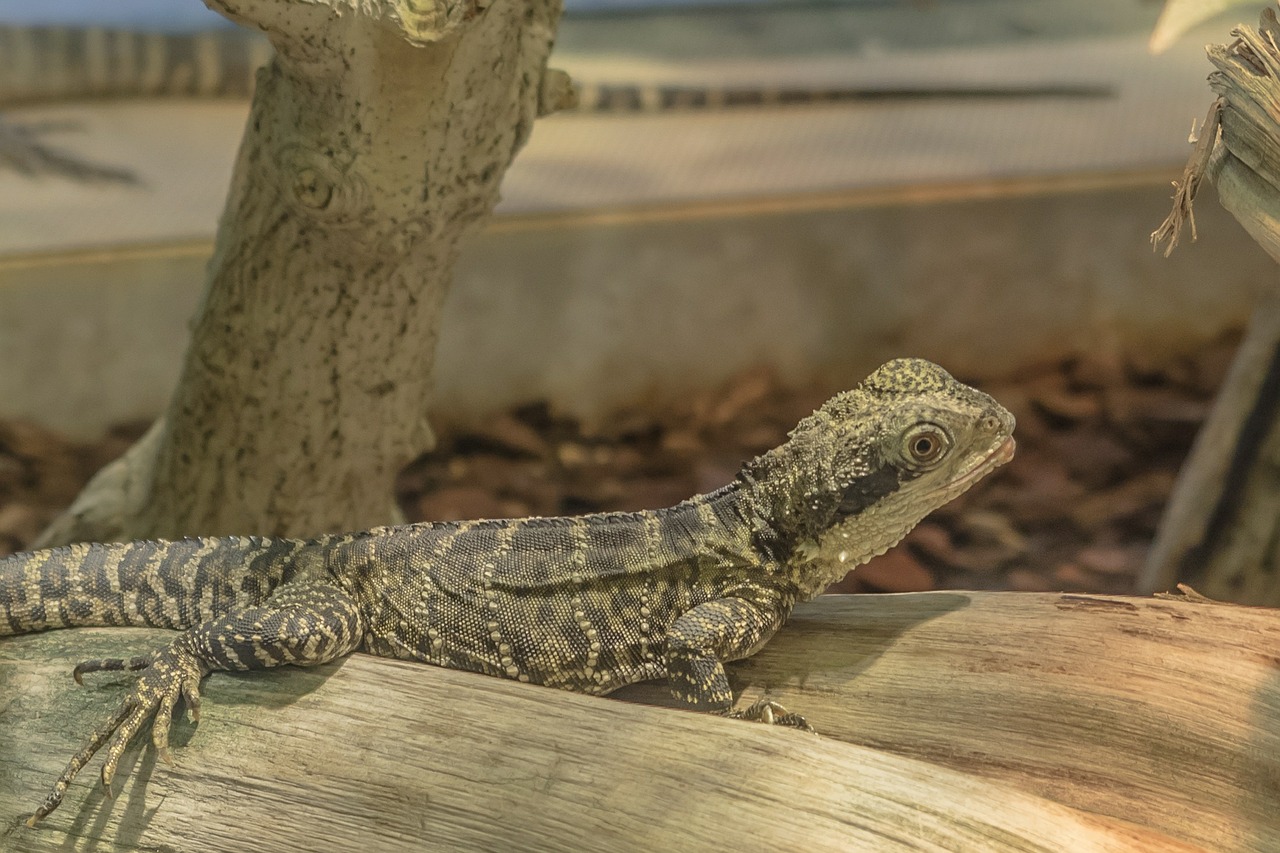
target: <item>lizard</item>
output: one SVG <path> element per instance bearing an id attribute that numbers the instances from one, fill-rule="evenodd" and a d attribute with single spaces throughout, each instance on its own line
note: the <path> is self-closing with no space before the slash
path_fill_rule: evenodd
<path id="1" fill-rule="evenodd" d="M 995 400 L 923 359 L 896 359 L 800 421 L 781 445 L 745 463 L 729 485 L 664 509 L 561 517 L 419 523 L 304 539 L 246 536 L 63 546 L 0 558 L 0 637 L 77 626 L 149 626 L 178 630 L 172 642 L 130 659 L 91 660 L 74 667 L 75 680 L 95 671 L 139 671 L 137 682 L 68 764 L 28 823 L 31 827 L 58 807 L 77 772 L 105 745 L 101 781 L 108 791 L 125 747 L 150 719 L 156 753 L 168 764 L 170 723 L 181 700 L 198 720 L 201 681 L 209 672 L 323 664 L 356 651 L 448 667 L 600 696 L 633 682 L 665 678 L 679 708 L 809 730 L 807 721 L 767 698 L 737 711 L 724 664 L 753 655 L 780 629 L 796 603 L 812 598 L 855 567 L 895 546 L 922 518 L 1013 457 L 1015 418 Z"/>
<path id="2" fill-rule="evenodd" d="M 240 27 L 210 28 L 187 33 L 152 32 L 94 27 L 0 25 L 0 106 L 8 107 L 127 97 L 217 97 L 247 99 L 252 93 L 257 72 L 271 60 L 272 47 L 263 33 Z M 679 111 L 777 107 L 928 98 L 1092 97 L 1108 95 L 1106 88 L 1078 84 L 1044 85 L 871 86 L 857 83 L 690 83 L 590 80 L 575 83 L 568 98 L 546 93 L 553 102 L 546 110 L 601 114 L 660 113 Z M 86 163 L 37 140 L 42 127 L 28 128 L 0 121 L 0 165 L 27 175 L 50 173 L 82 180 L 131 181 L 129 172 L 113 167 Z"/>
<path id="3" fill-rule="evenodd" d="M 242 27 L 214 27 L 188 32 L 141 31 L 95 27 L 0 25 L 0 104 L 8 106 L 140 96 L 224 97 L 248 98 L 252 93 L 257 72 L 269 62 L 274 52 L 265 34 Z M 576 85 L 576 97 L 560 108 L 586 113 L 655 112 L 682 109 L 760 107 L 918 97 L 1099 96 L 1110 94 L 1105 88 L 1080 84 L 1020 86 L 989 84 L 945 86 L 881 86 L 835 81 L 805 83 L 633 81 L 588 80 Z"/>

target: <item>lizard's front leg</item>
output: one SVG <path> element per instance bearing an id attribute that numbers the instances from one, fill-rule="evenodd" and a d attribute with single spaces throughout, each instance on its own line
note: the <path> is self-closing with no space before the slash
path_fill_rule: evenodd
<path id="1" fill-rule="evenodd" d="M 168 739 L 172 714 L 179 698 L 185 698 L 194 721 L 199 715 L 199 684 L 203 676 L 214 670 L 249 670 L 291 664 L 303 666 L 318 665 L 348 654 L 358 646 L 363 636 L 363 620 L 355 600 L 341 589 L 327 583 L 286 584 L 259 606 L 239 608 L 182 633 L 167 646 L 141 658 L 83 661 L 73 673 L 78 683 L 85 672 L 141 669 L 142 673 L 129 694 L 68 764 L 43 804 L 27 822 L 30 827 L 59 806 L 72 780 L 100 748 L 107 744 L 101 778 L 108 792 L 119 761 L 132 737 L 137 734 L 148 719 L 154 718 L 153 741 L 162 759 L 169 761 Z"/>
<path id="2" fill-rule="evenodd" d="M 733 597 L 725 597 L 695 606 L 680 616 L 668 630 L 666 659 L 669 687 L 673 696 L 690 708 L 722 715 L 811 730 L 804 718 L 767 699 L 761 700 L 742 712 L 733 712 L 733 696 L 723 663 L 746 657 L 758 650 L 781 626 L 788 611 L 782 606 L 772 607 Z"/>

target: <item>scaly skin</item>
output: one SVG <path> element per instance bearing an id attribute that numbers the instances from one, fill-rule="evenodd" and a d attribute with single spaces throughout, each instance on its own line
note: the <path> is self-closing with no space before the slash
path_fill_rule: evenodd
<path id="1" fill-rule="evenodd" d="M 153 741 L 166 761 L 170 718 L 180 698 L 198 713 L 200 680 L 211 671 L 321 664 L 357 650 L 599 695 L 637 681 L 666 677 L 673 695 L 691 709 L 807 728 L 804 720 L 766 701 L 736 714 L 723 664 L 756 653 L 781 626 L 797 601 L 810 599 L 846 572 L 896 544 L 919 520 L 1012 456 L 1014 418 L 997 403 L 924 360 L 894 360 L 801 422 L 783 445 L 746 464 L 731 484 L 664 510 L 582 516 L 417 524 L 301 541 L 249 537 L 74 546 L 15 555 L 0 561 L 0 636 L 86 625 L 160 626 L 180 631 L 169 645 L 133 659 L 84 662 L 73 673 L 126 669 L 142 671 L 136 686 L 70 763 L 29 824 L 56 809 L 75 774 L 105 745 L 102 780 L 108 786 L 128 741 L 153 717 Z"/>

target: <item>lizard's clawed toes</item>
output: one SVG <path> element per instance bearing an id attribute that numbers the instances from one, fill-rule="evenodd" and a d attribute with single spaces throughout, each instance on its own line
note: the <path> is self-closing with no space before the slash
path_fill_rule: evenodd
<path id="1" fill-rule="evenodd" d="M 127 745 L 149 719 L 154 719 L 154 742 L 163 761 L 172 763 L 168 742 L 172 714 L 180 698 L 187 698 L 195 717 L 199 703 L 199 682 L 205 673 L 201 663 L 180 637 L 169 646 L 150 655 L 132 658 L 88 661 L 77 666 L 73 673 L 78 683 L 83 673 L 101 671 L 143 670 L 142 675 L 112 715 L 94 733 L 59 776 L 46 800 L 27 822 L 30 827 L 57 808 L 74 778 L 105 744 L 101 781 L 109 797 L 112 793 L 111 784 Z"/>
<path id="2" fill-rule="evenodd" d="M 106 671 L 135 671 L 144 669 L 152 663 L 152 656 L 146 656 L 137 656 L 127 660 L 121 659 L 98 659 L 83 661 L 76 665 L 72 673 L 73 677 L 77 684 L 83 684 L 83 675 L 87 673 Z"/>
<path id="3" fill-rule="evenodd" d="M 750 706 L 744 710 L 731 712 L 728 716 L 732 718 L 794 728 L 811 733 L 816 733 L 803 716 L 790 712 L 782 705 L 766 697 L 758 700 Z"/>

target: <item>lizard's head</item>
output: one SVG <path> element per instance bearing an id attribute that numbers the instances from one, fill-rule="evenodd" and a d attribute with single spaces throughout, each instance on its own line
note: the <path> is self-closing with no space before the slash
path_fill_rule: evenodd
<path id="1" fill-rule="evenodd" d="M 962 493 L 985 474 L 1012 458 L 1014 417 L 990 396 L 960 383 L 935 364 L 919 359 L 900 359 L 884 364 L 853 390 L 834 397 L 796 427 L 786 443 L 747 469 L 763 485 L 778 534 L 793 544 L 791 564 L 821 564 L 823 577 L 804 582 L 813 594 L 830 581 L 892 547 L 927 514 Z"/>

